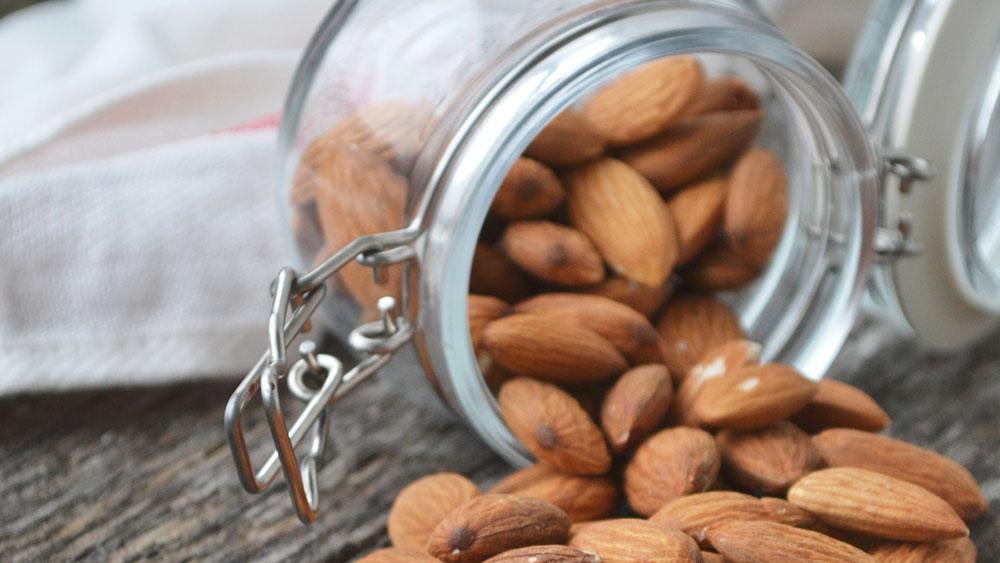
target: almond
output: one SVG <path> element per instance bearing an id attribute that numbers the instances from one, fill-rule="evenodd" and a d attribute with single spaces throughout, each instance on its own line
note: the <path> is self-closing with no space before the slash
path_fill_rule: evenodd
<path id="1" fill-rule="evenodd" d="M 723 303 L 710 296 L 685 295 L 674 298 L 659 317 L 656 326 L 664 343 L 666 364 L 675 378 L 680 379 L 710 350 L 729 341 L 745 339 L 746 337 L 735 314 Z"/>
<path id="2" fill-rule="evenodd" d="M 714 438 L 706 432 L 699 429 L 678 427 L 660 431 L 641 444 L 626 467 L 624 475 L 624 487 L 630 506 L 638 513 L 647 516 L 652 515 L 665 504 L 680 496 L 705 491 L 716 479 L 720 466 L 720 457 Z"/>
<path id="3" fill-rule="evenodd" d="M 759 276 L 760 270 L 756 267 L 746 264 L 741 256 L 723 239 L 716 239 L 705 250 L 683 269 L 679 273 L 686 286 L 696 290 L 704 292 L 727 291 L 740 289 L 752 282 Z"/>
<path id="4" fill-rule="evenodd" d="M 702 563 L 726 563 L 725 558 L 720 554 L 714 552 L 702 551 L 701 553 Z"/>
<path id="5" fill-rule="evenodd" d="M 891 422 L 890 418 L 877 402 L 863 391 L 849 384 L 827 378 L 819 380 L 819 391 L 809 404 L 793 416 L 791 420 L 806 431 L 815 432 L 828 428 L 841 427 L 875 432 L 887 428 Z"/>
<path id="6" fill-rule="evenodd" d="M 814 531 L 800 529 L 777 522 L 729 520 L 714 525 L 707 530 L 707 537 L 716 550 L 724 556 L 725 560 L 735 563 L 754 562 L 799 562 L 803 561 L 836 563 L 851 562 L 865 563 L 874 561 L 869 555 L 857 548 Z"/>
<path id="7" fill-rule="evenodd" d="M 579 112 L 569 107 L 556 116 L 532 141 L 525 151 L 525 155 L 554 166 L 561 166 L 577 164 L 596 158 L 604 152 L 606 141 L 592 123 Z"/>
<path id="8" fill-rule="evenodd" d="M 682 115 L 689 116 L 722 111 L 748 110 L 760 108 L 760 99 L 751 87 L 739 78 L 732 76 L 723 76 L 706 82 L 697 95 L 683 110 Z"/>
<path id="9" fill-rule="evenodd" d="M 678 120 L 659 136 L 623 151 L 622 159 L 650 181 L 660 191 L 674 190 L 701 178 L 735 159 L 753 140 L 759 129 L 764 114 L 759 110 L 743 110 L 728 112 L 718 112 L 688 117 Z"/>
<path id="10" fill-rule="evenodd" d="M 676 264 L 679 253 L 676 228 L 665 204 L 657 193 L 642 176 L 621 161 L 608 158 L 602 158 L 574 169 L 566 174 L 565 179 L 568 192 L 567 205 L 570 222 L 589 237 L 613 270 L 625 277 L 656 288 L 665 282 Z"/>
<path id="11" fill-rule="evenodd" d="M 628 368 L 627 362 L 620 352 L 606 339 L 595 332 L 582 326 L 567 323 L 541 315 L 515 314 L 490 323 L 483 331 L 483 343 L 494 359 L 506 368 L 523 375 L 569 384 L 582 384 L 603 381 Z"/>
<path id="12" fill-rule="evenodd" d="M 427 550 L 430 554 L 447 563 L 478 562 L 509 550 L 539 544 L 563 543 L 567 538 L 571 524 L 566 514 L 551 504 L 539 499 L 509 495 L 490 494 L 471 499 L 448 514 L 434 530 L 428 539 Z"/>
<path id="13" fill-rule="evenodd" d="M 601 558 L 594 553 L 571 547 L 559 545 L 544 545 L 521 548 L 505 552 L 489 559 L 484 563 L 601 563 Z"/>
<path id="14" fill-rule="evenodd" d="M 388 534 L 395 547 L 423 550 L 432 531 L 452 510 L 480 494 L 476 485 L 464 477 L 454 473 L 438 473 L 423 477 L 411 483 L 400 491 L 389 512 L 387 523 Z"/>
<path id="15" fill-rule="evenodd" d="M 704 80 L 703 70 L 698 59 L 690 56 L 676 56 L 661 59 L 644 64 L 622 76 L 598 91 L 587 101 L 582 110 L 585 117 L 614 145 L 631 144 L 648 138 L 663 130 L 684 108 L 700 90 Z"/>
<path id="16" fill-rule="evenodd" d="M 673 284 L 668 280 L 658 286 L 648 286 L 623 277 L 610 277 L 599 285 L 581 289 L 587 293 L 608 298 L 628 306 L 639 312 L 648 318 L 652 318 L 657 313 L 673 291 Z"/>
<path id="17" fill-rule="evenodd" d="M 648 364 L 631 369 L 624 373 L 610 390 L 604 400 L 601 410 L 601 425 L 612 452 L 616 454 L 621 454 L 650 435 L 664 419 L 670 406 L 672 394 L 672 380 L 666 367 L 658 364 Z"/>
<path id="18" fill-rule="evenodd" d="M 729 188 L 724 215 L 724 231 L 730 245 L 746 264 L 758 268 L 764 268 L 781 239 L 787 215 L 787 205 L 786 180 L 782 164 L 772 152 L 764 149 L 754 149 L 743 155 L 736 164 L 729 178 Z"/>
<path id="19" fill-rule="evenodd" d="M 601 432 L 587 414 L 571 396 L 555 386 L 526 378 L 516 378 L 504 384 L 498 396 L 502 417 L 511 430 L 540 461 L 566 473 L 582 475 L 598 475 L 606 473 L 610 469 L 611 458 Z"/>
<path id="20" fill-rule="evenodd" d="M 482 295 L 470 294 L 467 301 L 469 325 L 471 338 L 474 350 L 480 348 L 482 332 L 486 325 L 513 312 L 513 308 L 505 302 L 495 297 Z"/>
<path id="21" fill-rule="evenodd" d="M 439 563 L 439 560 L 433 557 L 421 550 L 406 548 L 393 547 L 378 550 L 368 555 L 357 560 L 357 563 Z"/>
<path id="22" fill-rule="evenodd" d="M 500 241 L 499 246 L 513 262 L 529 273 L 542 280 L 555 284 L 567 286 L 590 285 L 604 280 L 605 270 L 601 256 L 586 235 L 575 229 L 547 221 L 522 221 L 509 224 Z"/>
<path id="23" fill-rule="evenodd" d="M 805 511 L 782 499 L 771 498 L 759 499 L 742 493 L 723 491 L 712 491 L 680 497 L 666 504 L 650 518 L 652 522 L 683 531 L 697 541 L 702 548 L 711 546 L 706 537 L 706 531 L 718 523 L 728 520 L 766 520 L 799 527 L 810 527 L 816 523 L 815 518 Z"/>
<path id="24" fill-rule="evenodd" d="M 668 208 L 677 227 L 680 253 L 678 263 L 683 264 L 689 261 L 705 248 L 718 232 L 722 224 L 723 211 L 727 190 L 727 179 L 723 176 L 716 176 L 684 188 L 668 200 Z"/>
<path id="25" fill-rule="evenodd" d="M 808 435 L 790 422 L 782 421 L 773 425 L 751 431 L 723 430 L 717 436 L 717 443 L 720 449 L 724 470 L 733 482 L 753 491 L 769 494 L 782 494 L 796 481 L 820 465 L 823 461 Z"/>
<path id="26" fill-rule="evenodd" d="M 850 429 L 829 429 L 813 437 L 813 442 L 821 455 L 831 467 L 851 466 L 877 472 L 921 486 L 948 502 L 967 523 L 973 521 L 988 509 L 988 503 L 974 477 L 960 464 L 933 451 L 889 437 Z"/>
<path id="27" fill-rule="evenodd" d="M 565 199 L 565 191 L 554 172 L 539 162 L 530 158 L 520 157 L 514 163 L 501 184 L 491 205 L 490 212 L 509 220 L 544 217 L 556 209 Z"/>
<path id="28" fill-rule="evenodd" d="M 681 532 L 662 527 L 644 520 L 622 518 L 577 524 L 573 527 L 568 545 L 598 554 L 603 563 L 631 563 L 639 561 L 654 563 L 695 563 L 700 561 L 700 553 L 696 544 L 692 539 Z"/>
<path id="29" fill-rule="evenodd" d="M 696 417 L 708 425 L 747 430 L 760 428 L 785 419 L 805 406 L 816 393 L 817 384 L 800 375 L 794 368 L 781 364 L 764 364 L 766 365 L 744 367 L 726 376 L 707 381 L 695 399 L 692 407 Z"/>
<path id="30" fill-rule="evenodd" d="M 692 367 L 682 381 L 675 394 L 669 418 L 674 424 L 697 427 L 702 425 L 693 412 L 694 401 L 706 381 L 721 377 L 739 368 L 758 364 L 762 350 L 759 344 L 746 340 L 733 340 L 712 349 L 704 355 L 700 361 Z"/>
<path id="31" fill-rule="evenodd" d="M 651 363 L 663 363 L 663 346 L 658 333 L 645 316 L 627 306 L 602 296 L 568 293 L 544 293 L 531 298 L 516 305 L 515 310 L 520 313 L 538 314 L 585 326 L 604 337 L 616 347 L 632 365 Z"/>
<path id="32" fill-rule="evenodd" d="M 574 523 L 606 517 L 614 511 L 618 498 L 618 488 L 613 481 L 604 477 L 580 476 L 563 473 L 544 465 L 534 465 L 511 474 L 499 482 L 491 489 L 489 493 L 510 494 L 539 498 L 547 501 L 563 510 Z"/>
<path id="33" fill-rule="evenodd" d="M 927 543 L 913 543 L 895 542 L 883 544 L 870 552 L 874 559 L 881 563 L 914 563 L 937 562 L 960 563 L 975 563 L 977 559 L 977 550 L 975 545 L 968 537 Z"/>
<path id="34" fill-rule="evenodd" d="M 829 524 L 847 530 L 879 538 L 925 542 L 968 536 L 968 529 L 952 508 L 942 499 L 920 486 L 872 471 L 850 467 L 835 467 L 814 472 L 804 477 L 788 490 L 788 500 L 807 510 Z"/>
<path id="35" fill-rule="evenodd" d="M 427 107 L 401 102 L 387 102 L 364 107 L 354 112 L 329 131 L 331 140 L 353 144 L 377 155 L 394 166 L 396 170 L 403 174 L 408 174 L 428 132 L 433 116 Z"/>
<path id="36" fill-rule="evenodd" d="M 469 289 L 472 293 L 495 296 L 510 303 L 517 302 L 529 295 L 532 291 L 532 284 L 521 270 L 500 251 L 487 244 L 479 243 L 476 247 L 470 276 Z"/>

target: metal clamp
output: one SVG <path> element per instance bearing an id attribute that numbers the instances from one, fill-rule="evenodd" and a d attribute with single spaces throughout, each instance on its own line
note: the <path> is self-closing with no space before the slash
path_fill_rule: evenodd
<path id="1" fill-rule="evenodd" d="M 916 256 L 923 252 L 923 246 L 913 238 L 912 220 L 908 213 L 900 212 L 894 224 L 889 224 L 889 220 L 883 216 L 875 237 L 875 252 L 880 262 L 890 262 L 900 258 Z M 887 150 L 882 153 L 882 185 L 884 190 L 891 189 L 888 179 L 895 178 L 899 193 L 905 195 L 910 194 L 915 183 L 932 179 L 936 172 L 932 164 L 926 159 L 897 150 Z"/>
<path id="2" fill-rule="evenodd" d="M 394 352 L 407 343 L 412 335 L 412 326 L 406 317 L 397 313 L 396 300 L 389 295 L 378 299 L 381 320 L 359 326 L 350 333 L 349 342 L 366 357 L 345 373 L 341 362 L 332 356 L 315 353 L 315 344 L 306 341 L 299 349 L 300 358 L 288 369 L 287 344 L 301 333 L 327 292 L 324 282 L 353 260 L 372 267 L 376 283 L 383 283 L 388 279 L 384 269 L 393 264 L 403 264 L 404 280 L 408 279 L 413 253 L 409 247 L 399 246 L 386 250 L 384 238 L 369 236 L 359 238 L 300 278 L 292 268 L 282 268 L 272 285 L 273 301 L 268 324 L 268 349 L 235 389 L 226 406 L 224 421 L 230 448 L 241 484 L 250 493 L 261 493 L 272 484 L 280 466 L 289 487 L 289 493 L 300 520 L 308 524 L 317 518 L 319 506 L 317 472 L 322 466 L 328 438 L 328 407 L 338 401 L 389 361 Z M 242 416 L 249 402 L 260 392 L 274 448 L 260 469 L 254 469 L 242 426 Z M 286 377 L 291 394 L 307 403 L 302 412 L 289 428 L 281 403 L 279 381 Z M 308 436 L 309 449 L 299 462 L 295 449 Z M 407 285 L 403 284 L 403 310 L 408 311 Z M 312 376 L 320 387 L 315 389 L 307 383 L 306 376 Z"/>

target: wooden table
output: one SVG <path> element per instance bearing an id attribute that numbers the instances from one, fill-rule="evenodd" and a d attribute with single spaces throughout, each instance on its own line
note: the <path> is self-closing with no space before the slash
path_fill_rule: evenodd
<path id="1" fill-rule="evenodd" d="M 301 526 L 290 507 L 284 485 L 259 496 L 246 495 L 237 484 L 222 428 L 222 408 L 235 383 L 233 379 L 163 388 L 7 398 L 0 403 L 0 561 L 96 560 L 347 561 L 385 543 L 384 516 L 396 492 L 415 477 L 438 470 L 458 471 L 485 486 L 507 471 L 506 465 L 438 404 L 416 374 L 407 374 L 401 382 L 382 377 L 366 385 L 339 406 L 333 420 L 337 457 L 321 471 L 322 516 L 313 526 Z M 971 527 L 983 562 L 1000 560 L 1000 333 L 967 350 L 947 355 L 932 355 L 868 322 L 858 328 L 832 374 L 861 386 L 879 400 L 894 419 L 893 434 L 943 452 L 966 465 L 982 483 L 993 510 Z M 259 418 L 250 425 L 249 436 L 263 439 L 266 429 Z"/>

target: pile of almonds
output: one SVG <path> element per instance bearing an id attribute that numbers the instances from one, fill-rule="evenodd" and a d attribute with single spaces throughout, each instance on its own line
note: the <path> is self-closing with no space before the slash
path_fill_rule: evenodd
<path id="1" fill-rule="evenodd" d="M 472 342 L 484 377 L 497 396 L 503 420 L 538 462 L 511 474 L 485 492 L 460 474 L 442 473 L 422 477 L 402 490 L 388 515 L 388 534 L 394 546 L 369 554 L 363 562 L 567 562 L 976 561 L 966 525 L 987 510 L 986 500 L 969 471 L 937 453 L 876 433 L 890 426 L 889 416 L 864 391 L 834 380 L 810 381 L 788 365 L 761 362 L 761 347 L 748 339 L 734 313 L 710 292 L 742 288 L 763 271 L 781 238 L 787 212 L 784 174 L 777 158 L 765 149 L 751 148 L 764 115 L 756 94 L 733 76 L 708 80 L 695 57 L 671 57 L 644 65 L 597 92 L 579 108 L 566 110 L 543 130 L 509 172 L 494 201 L 474 259 L 468 306 Z"/>

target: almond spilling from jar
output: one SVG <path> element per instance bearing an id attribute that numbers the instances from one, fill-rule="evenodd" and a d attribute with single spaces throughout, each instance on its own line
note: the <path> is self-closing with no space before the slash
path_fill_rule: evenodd
<path id="1" fill-rule="evenodd" d="M 513 473 L 496 484 L 489 492 L 500 494 L 512 494 L 537 498 L 547 501 L 563 510 L 574 523 L 607 517 L 613 512 L 618 501 L 619 493 L 617 484 L 607 477 L 574 475 L 561 472 L 551 467 L 538 464 Z"/>
<path id="2" fill-rule="evenodd" d="M 613 519 L 579 524 L 573 526 L 568 545 L 598 554 L 603 563 L 628 563 L 640 561 L 651 561 L 669 563 L 697 563 L 700 559 L 700 553 L 696 543 L 688 536 L 678 531 L 665 528 L 642 519 Z"/>
<path id="3" fill-rule="evenodd" d="M 683 495 L 705 491 L 715 480 L 720 468 L 720 457 L 714 438 L 703 430 L 684 427 L 678 427 L 660 431 L 641 444 L 626 467 L 624 474 L 624 489 L 630 505 L 636 512 L 649 517 L 668 502 Z"/>
<path id="4" fill-rule="evenodd" d="M 480 494 L 476 485 L 464 477 L 454 473 L 439 473 L 418 479 L 403 489 L 396 498 L 390 510 L 387 522 L 388 534 L 394 546 L 402 548 L 424 549 L 430 534 L 450 511 Z"/>

